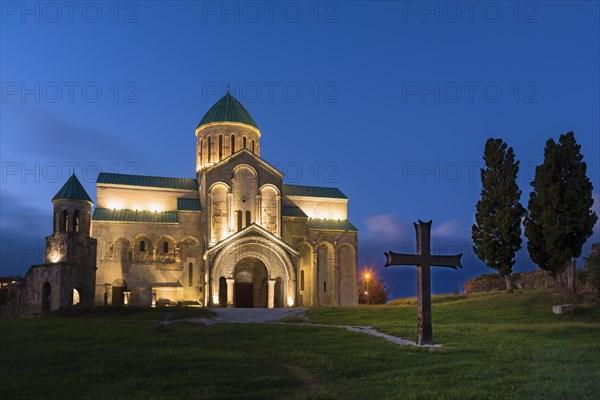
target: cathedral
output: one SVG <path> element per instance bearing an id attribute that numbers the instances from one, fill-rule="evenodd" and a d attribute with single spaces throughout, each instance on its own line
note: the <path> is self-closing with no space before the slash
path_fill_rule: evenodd
<path id="1" fill-rule="evenodd" d="M 167 304 L 200 304 L 211 307 L 269 307 L 353 306 L 357 304 L 357 229 L 348 221 L 347 208 L 348 198 L 337 188 L 285 184 L 283 174 L 261 158 L 261 133 L 256 122 L 242 104 L 228 92 L 208 110 L 196 128 L 196 179 L 103 173 L 98 176 L 96 206 L 92 213 L 92 201 L 74 174 L 54 198 L 54 234 L 47 238 L 45 264 L 32 267 L 29 288 L 48 311 L 76 303 L 102 305 L 118 304 L 148 306 Z M 62 265 L 63 275 L 69 276 L 67 254 L 79 255 L 71 260 L 71 268 L 96 269 L 95 282 L 80 282 L 71 289 L 62 276 L 55 279 L 60 288 L 51 293 L 52 281 L 42 282 L 54 266 Z"/>
<path id="2" fill-rule="evenodd" d="M 347 198 L 339 189 L 285 184 L 283 174 L 260 157 L 262 134 L 253 118 L 239 101 L 228 93 L 210 108 L 196 128 L 196 179 L 100 173 L 97 182 L 97 200 L 91 223 L 91 236 L 97 240 L 96 304 L 130 303 L 144 305 L 166 302 L 199 302 L 207 306 L 249 307 L 321 306 L 357 305 L 357 230 L 347 219 Z"/>

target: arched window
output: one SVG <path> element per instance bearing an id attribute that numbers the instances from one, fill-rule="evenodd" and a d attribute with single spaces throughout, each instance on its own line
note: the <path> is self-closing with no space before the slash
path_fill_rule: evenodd
<path id="1" fill-rule="evenodd" d="M 300 281 L 300 290 L 303 291 L 305 290 L 305 283 L 304 285 L 305 279 L 305 274 L 304 270 L 301 270 Z"/>
<path id="2" fill-rule="evenodd" d="M 188 268 L 188 286 L 193 286 L 193 263 L 189 263 Z"/>
<path id="3" fill-rule="evenodd" d="M 146 244 L 144 240 L 142 240 L 141 242 L 140 240 L 139 247 L 139 251 L 141 252 L 145 252 L 146 250 Z"/>
<path id="4" fill-rule="evenodd" d="M 239 232 L 242 228 L 242 212 L 241 210 L 237 210 L 236 212 L 237 224 L 237 229 Z"/>
<path id="5" fill-rule="evenodd" d="M 163 244 L 163 251 L 164 253 L 168 253 L 169 251 L 169 243 L 166 241 L 164 241 Z"/>
<path id="6" fill-rule="evenodd" d="M 218 139 L 219 153 L 219 162 L 222 158 L 223 154 L 223 135 L 219 135 Z"/>
<path id="7" fill-rule="evenodd" d="M 212 143 L 210 135 L 207 139 L 207 160 L 210 164 L 211 160 L 211 157 Z"/>
<path id="8" fill-rule="evenodd" d="M 67 210 L 63 210 L 61 220 L 60 232 L 64 232 L 68 231 L 68 212 Z"/>
<path id="9" fill-rule="evenodd" d="M 74 212 L 73 219 L 73 231 L 75 232 L 79 232 L 79 210 L 75 210 Z"/>
<path id="10" fill-rule="evenodd" d="M 254 154 L 255 152 L 255 141 L 253 138 L 251 145 L 251 150 Z"/>
<path id="11" fill-rule="evenodd" d="M 231 154 L 235 153 L 236 149 L 235 148 L 235 135 L 231 135 L 231 139 L 230 137 L 231 143 L 230 141 Z"/>
<path id="12" fill-rule="evenodd" d="M 227 285 L 226 278 L 224 277 L 220 277 L 219 279 L 218 304 L 215 304 L 224 307 L 225 307 L 227 303 Z"/>
<path id="13" fill-rule="evenodd" d="M 75 288 L 73 288 L 72 296 L 73 298 L 72 305 L 75 306 L 79 304 L 80 302 L 80 296 L 79 291 Z"/>
<path id="14" fill-rule="evenodd" d="M 202 164 L 202 149 L 203 139 L 200 139 L 199 144 L 199 148 L 198 150 L 199 154 L 199 163 Z"/>
<path id="15" fill-rule="evenodd" d="M 243 148 L 247 148 L 247 139 L 244 135 L 243 140 Z"/>
<path id="16" fill-rule="evenodd" d="M 323 291 L 326 292 L 327 292 L 327 283 L 325 280 L 323 283 Z"/>
<path id="17" fill-rule="evenodd" d="M 248 209 L 245 213 L 246 221 L 246 226 L 250 225 L 251 223 L 251 213 Z"/>

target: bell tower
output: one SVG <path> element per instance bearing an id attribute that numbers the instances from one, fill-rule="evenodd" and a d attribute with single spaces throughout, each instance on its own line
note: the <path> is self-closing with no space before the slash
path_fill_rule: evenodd
<path id="1" fill-rule="evenodd" d="M 54 207 L 53 214 L 53 234 L 46 238 L 45 263 L 51 263 L 66 262 L 73 265 L 87 266 L 95 263 L 96 257 L 95 239 L 90 238 L 91 214 L 92 201 L 74 173 L 52 199 Z"/>
<path id="2" fill-rule="evenodd" d="M 93 202 L 75 175 L 73 174 L 53 198 L 52 201 L 54 206 L 53 233 L 46 237 L 44 263 L 39 265 L 31 265 L 18 291 L 7 303 L 7 315 L 22 316 L 38 315 L 49 312 L 68 312 L 72 310 L 92 308 L 96 289 L 96 239 L 90 237 L 91 209 Z"/>

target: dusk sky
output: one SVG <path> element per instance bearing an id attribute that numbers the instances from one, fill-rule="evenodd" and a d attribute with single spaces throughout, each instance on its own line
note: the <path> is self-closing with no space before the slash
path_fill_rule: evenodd
<path id="1" fill-rule="evenodd" d="M 349 219 L 359 230 L 359 270 L 371 266 L 385 281 L 393 298 L 416 295 L 415 267 L 384 268 L 384 251 L 415 252 L 413 221 L 432 219 L 432 251 L 439 253 L 464 253 L 462 271 L 433 268 L 431 285 L 436 293 L 458 290 L 468 278 L 491 272 L 472 254 L 470 233 L 481 188 L 479 175 L 484 144 L 490 136 L 504 139 L 522 163 L 518 183 L 523 192 L 522 203 L 526 207 L 536 164 L 542 163 L 545 141 L 572 130 L 582 150 L 594 188 L 595 211 L 600 214 L 600 28 L 600 3 L 591 1 L 503 2 L 201 2 L 5 2 L 1 3 L 0 59 L 1 87 L 1 276 L 26 273 L 29 265 L 42 262 L 45 236 L 51 234 L 52 206 L 50 200 L 74 170 L 91 197 L 95 198 L 95 181 L 99 171 L 195 178 L 195 128 L 204 114 L 229 88 L 253 116 L 261 131 L 261 156 L 286 175 L 285 183 L 339 187 L 349 198 Z M 534 270 L 524 244 L 514 271 Z M 587 256 L 593 242 L 600 242 L 599 224 L 582 251 Z"/>

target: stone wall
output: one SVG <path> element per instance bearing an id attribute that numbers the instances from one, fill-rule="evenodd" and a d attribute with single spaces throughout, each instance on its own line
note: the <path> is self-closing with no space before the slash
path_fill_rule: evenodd
<path id="1" fill-rule="evenodd" d="M 532 288 L 549 288 L 555 286 L 555 279 L 542 270 L 536 270 L 536 271 L 520 273 L 514 273 L 512 277 L 514 289 L 523 288 L 531 289 Z M 484 274 L 475 278 L 469 279 L 465 284 L 463 288 L 464 292 L 467 293 L 487 292 L 497 290 L 505 290 L 506 286 L 505 279 L 497 274 Z"/>
<path id="2" fill-rule="evenodd" d="M 64 312 L 76 308 L 86 309 L 93 306 L 96 271 L 94 267 L 79 267 L 64 263 L 51 263 L 31 266 L 23 281 L 13 295 L 0 309 L 3 316 L 18 317 L 28 317 L 37 316 L 47 312 L 60 311 Z"/>

